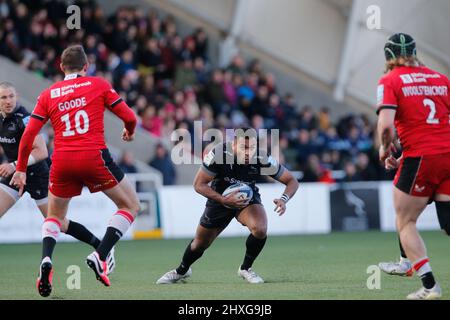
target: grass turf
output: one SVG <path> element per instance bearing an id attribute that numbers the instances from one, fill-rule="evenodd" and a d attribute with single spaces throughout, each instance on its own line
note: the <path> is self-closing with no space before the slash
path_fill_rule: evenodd
<path id="1" fill-rule="evenodd" d="M 119 243 L 116 251 L 117 267 L 111 278 L 112 286 L 107 288 L 100 284 L 83 260 L 91 250 L 87 245 L 79 243 L 61 243 L 57 245 L 53 260 L 55 269 L 53 292 L 49 299 L 254 299 L 403 299 L 406 295 L 420 286 L 418 278 L 403 278 L 381 274 L 381 290 L 367 290 L 366 281 L 369 276 L 366 272 L 368 266 L 383 261 L 397 259 L 398 251 L 396 235 L 391 233 L 367 232 L 363 233 L 336 233 L 325 235 L 270 237 L 264 250 L 253 267 L 267 282 L 262 285 L 251 285 L 237 277 L 237 270 L 244 254 L 245 238 L 219 238 L 197 263 L 193 264 L 193 277 L 186 282 L 173 285 L 156 285 L 155 281 L 164 273 L 177 266 L 188 240 L 163 240 L 131 241 Z M 40 255 L 40 244 L 0 244 L 0 299 L 41 299 L 34 287 Z M 440 282 L 445 298 L 450 298 L 450 241 L 439 232 L 423 232 L 435 276 Z M 69 290 L 65 284 L 69 276 L 66 272 L 69 265 L 79 265 L 81 270 L 81 290 Z"/>

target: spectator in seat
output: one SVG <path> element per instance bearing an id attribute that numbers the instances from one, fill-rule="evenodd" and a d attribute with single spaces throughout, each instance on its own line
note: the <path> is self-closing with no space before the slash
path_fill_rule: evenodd
<path id="1" fill-rule="evenodd" d="M 163 179 L 163 185 L 174 185 L 176 181 L 176 171 L 174 166 L 166 149 L 161 143 L 156 146 L 155 157 L 150 161 L 149 165 L 154 168 L 161 172 Z"/>
<path id="2" fill-rule="evenodd" d="M 119 163 L 119 167 L 121 168 L 124 173 L 136 173 L 138 172 L 137 168 L 135 164 L 135 161 L 133 153 L 129 151 L 124 151 L 122 154 L 122 156 Z"/>
<path id="3" fill-rule="evenodd" d="M 370 166 L 370 160 L 367 154 L 363 153 L 359 153 L 357 157 L 356 164 L 357 169 L 359 176 L 362 181 L 373 181 L 377 179 L 377 173 L 373 166 Z"/>
<path id="4" fill-rule="evenodd" d="M 358 173 L 356 165 L 351 160 L 347 160 L 346 162 L 345 160 L 344 166 L 345 178 L 344 176 L 343 182 L 350 182 L 361 181 L 361 178 L 359 173 Z"/>

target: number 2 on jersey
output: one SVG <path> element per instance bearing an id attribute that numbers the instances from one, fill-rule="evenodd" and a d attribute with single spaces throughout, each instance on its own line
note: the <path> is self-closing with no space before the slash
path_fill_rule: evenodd
<path id="1" fill-rule="evenodd" d="M 427 118 L 426 122 L 429 124 L 439 124 L 439 119 L 435 118 L 436 112 L 436 106 L 433 100 L 429 99 L 424 99 L 423 103 L 425 107 L 429 107 L 430 108 L 430 112 Z"/>
<path id="2" fill-rule="evenodd" d="M 88 115 L 85 110 L 81 110 L 76 113 L 74 117 L 75 119 L 75 130 L 72 130 L 72 128 L 70 120 L 70 116 L 69 114 L 65 114 L 65 115 L 61 117 L 61 121 L 65 123 L 66 129 L 63 133 L 63 137 L 67 137 L 74 136 L 75 132 L 81 135 L 87 133 L 89 129 L 89 119 Z M 81 118 L 83 121 L 83 125 L 82 127 Z"/>

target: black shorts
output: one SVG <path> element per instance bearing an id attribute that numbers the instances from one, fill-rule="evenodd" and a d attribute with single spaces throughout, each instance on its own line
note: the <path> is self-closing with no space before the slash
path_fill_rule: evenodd
<path id="1" fill-rule="evenodd" d="M 218 204 L 213 205 L 207 205 L 200 219 L 200 225 L 208 229 L 214 229 L 218 228 L 225 229 L 232 220 L 233 218 L 237 218 L 243 209 L 230 209 Z M 257 204 L 261 204 L 261 199 L 259 193 L 255 193 L 249 205 Z"/>
<path id="2" fill-rule="evenodd" d="M 45 199 L 48 197 L 49 170 L 48 166 L 45 162 L 41 162 L 27 168 L 27 178 L 25 187 L 23 192 L 27 192 L 30 194 L 31 198 L 37 201 Z M 9 185 L 12 178 L 12 176 L 6 178 L 0 178 L 0 184 L 8 188 L 2 187 L 2 188 L 18 201 L 18 193 L 19 189 L 14 186 Z"/>

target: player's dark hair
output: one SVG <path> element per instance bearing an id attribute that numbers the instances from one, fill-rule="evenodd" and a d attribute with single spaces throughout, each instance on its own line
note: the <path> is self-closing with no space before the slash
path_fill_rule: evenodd
<path id="1" fill-rule="evenodd" d="M 81 45 L 73 45 L 66 48 L 63 52 L 61 56 L 61 62 L 63 67 L 65 71 L 81 71 L 86 64 L 88 63 L 88 59 L 84 50 Z"/>
<path id="2" fill-rule="evenodd" d="M 258 134 L 256 129 L 249 127 L 242 127 L 238 128 L 235 128 L 234 131 L 234 138 L 235 140 L 238 138 L 253 138 L 257 139 L 258 138 Z"/>

